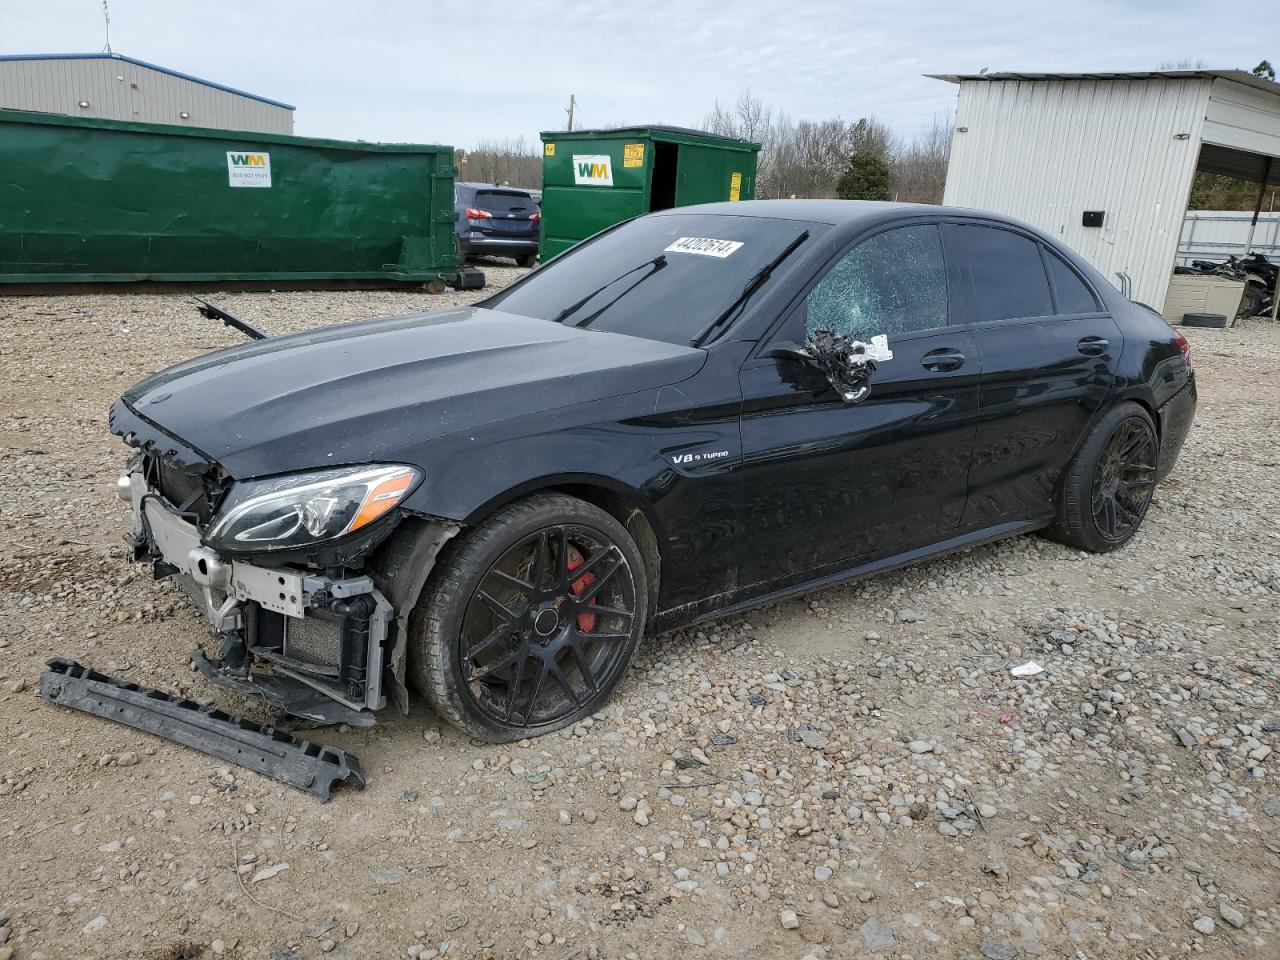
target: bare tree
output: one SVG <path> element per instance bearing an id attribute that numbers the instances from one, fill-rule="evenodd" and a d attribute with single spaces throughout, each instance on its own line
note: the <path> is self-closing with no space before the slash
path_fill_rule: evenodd
<path id="1" fill-rule="evenodd" d="M 530 146 L 524 137 L 481 141 L 472 151 L 461 153 L 457 160 L 461 180 L 513 186 L 539 190 L 542 182 L 542 159 L 540 149 Z"/>
<path id="2" fill-rule="evenodd" d="M 746 89 L 730 109 L 717 100 L 704 118 L 702 127 L 715 134 L 761 142 L 756 181 L 757 198 L 834 197 L 837 182 L 855 152 L 871 152 L 890 165 L 894 191 L 903 198 L 937 203 L 941 198 L 950 143 L 950 123 L 941 121 L 919 141 L 904 145 L 888 126 L 871 115 L 851 124 L 838 117 L 822 120 L 794 120 L 784 112 L 775 112 Z"/>
<path id="3" fill-rule="evenodd" d="M 759 99 L 754 97 L 748 87 L 739 97 L 734 110 L 736 116 L 737 136 L 748 141 L 764 143 L 767 138 L 771 122 L 771 109 L 765 106 Z"/>
<path id="4" fill-rule="evenodd" d="M 864 152 L 873 154 L 886 161 L 891 161 L 900 148 L 897 139 L 887 126 L 873 117 L 860 119 L 850 127 L 849 146 L 850 153 Z"/>
<path id="5" fill-rule="evenodd" d="M 944 193 L 954 121 L 951 115 L 935 118 L 931 126 L 917 138 L 899 149 L 891 162 L 892 187 L 894 199 L 906 202 L 941 203 Z"/>

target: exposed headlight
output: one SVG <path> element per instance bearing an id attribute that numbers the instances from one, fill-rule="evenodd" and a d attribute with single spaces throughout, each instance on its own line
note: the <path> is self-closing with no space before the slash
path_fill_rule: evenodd
<path id="1" fill-rule="evenodd" d="M 396 506 L 421 479 L 420 471 L 400 464 L 332 469 L 236 483 L 219 511 L 206 538 L 210 544 L 232 550 L 276 550 L 302 547 L 335 539 L 370 524 Z"/>

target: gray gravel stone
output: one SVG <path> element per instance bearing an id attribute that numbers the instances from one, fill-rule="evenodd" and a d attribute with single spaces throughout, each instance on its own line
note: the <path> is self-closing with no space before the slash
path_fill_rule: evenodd
<path id="1" fill-rule="evenodd" d="M 1219 912 L 1222 919 L 1232 926 L 1238 929 L 1243 927 L 1246 922 L 1245 914 L 1227 902 L 1222 902 L 1219 906 Z"/>
<path id="2" fill-rule="evenodd" d="M 876 917 L 871 917 L 858 928 L 864 949 L 870 952 L 880 952 L 892 949 L 897 943 L 897 939 L 889 925 Z"/>
<path id="3" fill-rule="evenodd" d="M 1013 960 L 1018 956 L 1019 950 L 993 935 L 985 935 L 982 940 L 980 946 L 980 951 L 985 960 Z"/>

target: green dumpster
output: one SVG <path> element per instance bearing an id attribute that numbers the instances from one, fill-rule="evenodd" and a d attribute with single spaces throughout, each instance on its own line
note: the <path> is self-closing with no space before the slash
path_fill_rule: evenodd
<path id="1" fill-rule="evenodd" d="M 137 281 L 316 280 L 446 282 L 457 273 L 452 148 L 445 146 L 362 143 L 114 121 L 0 110 L 0 283 Z"/>
<path id="2" fill-rule="evenodd" d="M 754 199 L 758 144 L 689 129 L 661 126 L 540 133 L 544 152 L 540 256 L 544 261 L 599 231 L 621 221 L 656 210 L 707 202 Z"/>

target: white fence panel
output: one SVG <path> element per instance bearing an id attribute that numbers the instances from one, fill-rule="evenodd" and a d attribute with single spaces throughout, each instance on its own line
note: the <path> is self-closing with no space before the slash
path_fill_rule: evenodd
<path id="1" fill-rule="evenodd" d="M 1225 260 L 1228 255 L 1243 255 L 1246 251 L 1253 212 L 1236 211 L 1190 210 L 1186 213 L 1177 250 L 1177 264 L 1184 265 L 1195 259 Z M 1254 233 L 1251 249 L 1273 260 L 1280 259 L 1280 211 L 1261 212 Z"/>

